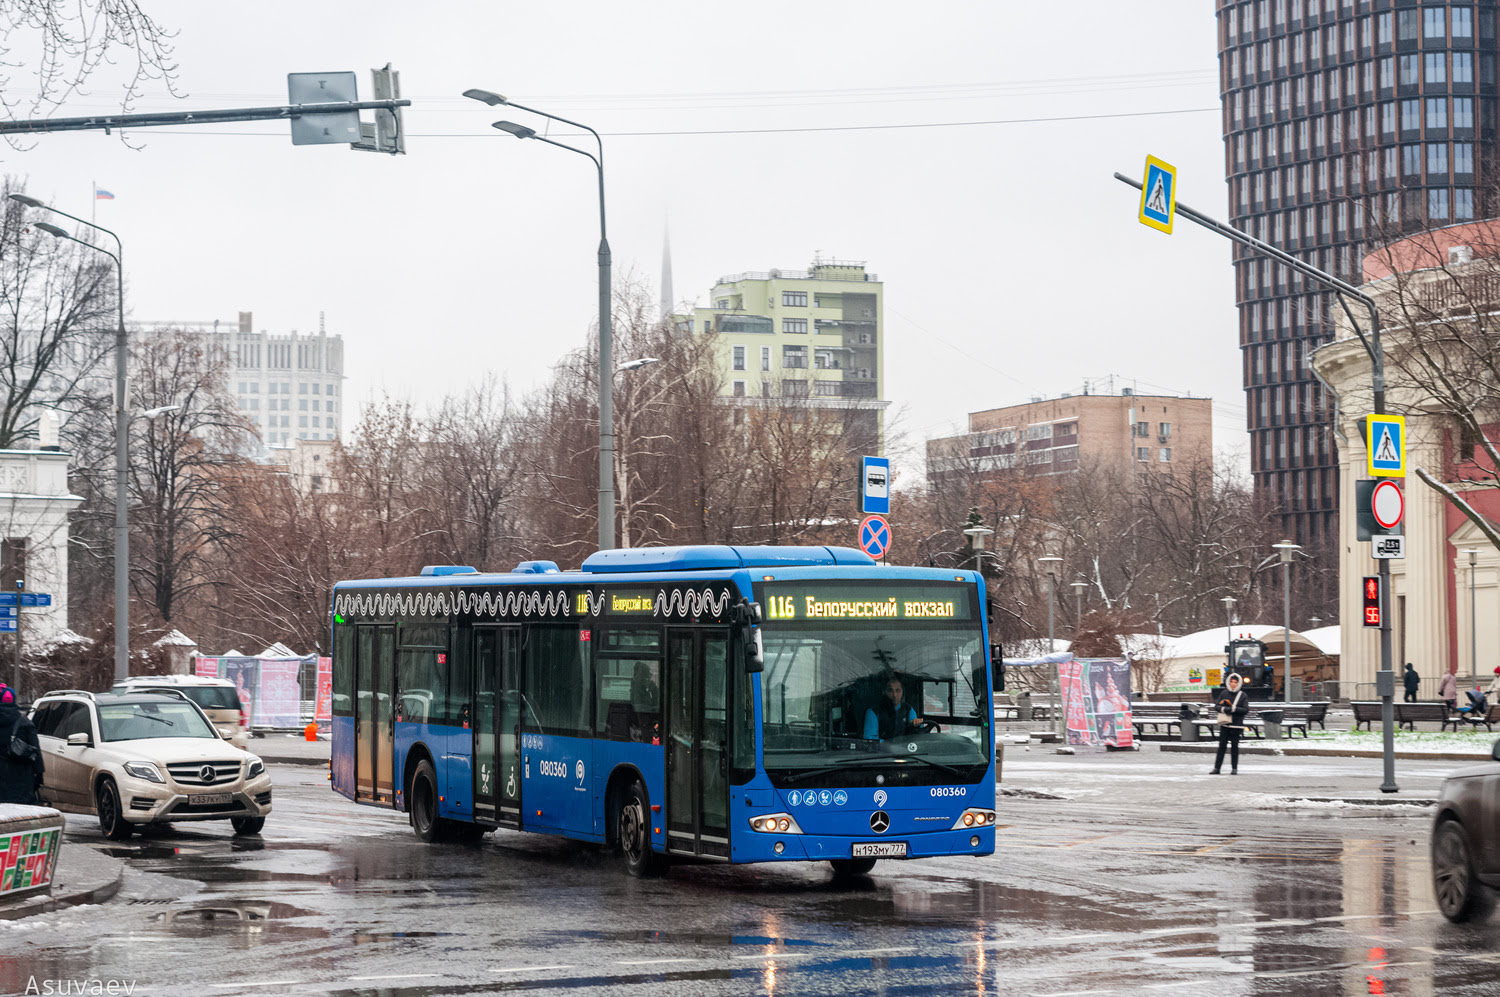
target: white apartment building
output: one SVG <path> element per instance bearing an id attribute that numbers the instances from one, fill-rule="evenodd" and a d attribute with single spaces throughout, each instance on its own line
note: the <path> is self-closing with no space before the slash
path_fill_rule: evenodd
<path id="1" fill-rule="evenodd" d="M 254 332 L 251 312 L 239 312 L 237 323 L 149 323 L 146 328 L 181 329 L 210 338 L 215 349 L 228 359 L 227 383 L 241 413 L 259 433 L 266 457 L 272 449 L 290 448 L 295 441 L 331 441 L 341 434 L 343 410 L 344 354 L 342 336 L 326 334 L 321 313 L 316 334 Z"/>

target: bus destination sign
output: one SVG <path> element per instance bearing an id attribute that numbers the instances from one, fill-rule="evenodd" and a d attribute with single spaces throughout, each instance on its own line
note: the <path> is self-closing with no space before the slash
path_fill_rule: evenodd
<path id="1" fill-rule="evenodd" d="M 764 603 L 768 621 L 861 621 L 866 620 L 933 621 L 972 620 L 970 592 L 959 585 L 895 584 L 888 585 L 839 584 L 827 585 L 772 584 L 764 586 Z"/>

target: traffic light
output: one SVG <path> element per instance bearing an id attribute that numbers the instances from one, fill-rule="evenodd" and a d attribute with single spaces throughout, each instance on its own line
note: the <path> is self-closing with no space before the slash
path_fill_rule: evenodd
<path id="1" fill-rule="evenodd" d="M 1362 622 L 1365 627 L 1379 628 L 1382 624 L 1382 599 L 1381 580 L 1379 576 L 1364 576 L 1362 583 L 1362 605 L 1363 611 Z"/>

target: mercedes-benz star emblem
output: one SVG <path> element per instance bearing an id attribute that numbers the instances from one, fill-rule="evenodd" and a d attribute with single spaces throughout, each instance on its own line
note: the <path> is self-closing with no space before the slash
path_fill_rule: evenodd
<path id="1" fill-rule="evenodd" d="M 883 833 L 888 830 L 891 821 L 885 811 L 877 810 L 870 816 L 870 828 L 876 833 Z"/>
<path id="2" fill-rule="evenodd" d="M 215 773 L 214 769 L 211 765 L 205 764 L 200 770 L 200 780 L 205 784 L 209 784 L 213 782 Z"/>

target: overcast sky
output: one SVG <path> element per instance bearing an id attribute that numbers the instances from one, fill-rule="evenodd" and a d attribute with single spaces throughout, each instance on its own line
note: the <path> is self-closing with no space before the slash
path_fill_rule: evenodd
<path id="1" fill-rule="evenodd" d="M 521 392 L 540 382 L 561 355 L 584 340 L 596 311 L 597 210 L 592 166 L 580 157 L 492 130 L 502 116 L 541 128 L 541 119 L 459 97 L 477 86 L 591 125 L 605 134 L 610 233 L 617 271 L 659 281 L 664 227 L 670 223 L 675 296 L 703 304 L 716 277 L 748 270 L 804 269 L 815 255 L 864 261 L 886 283 L 885 384 L 897 427 L 914 443 L 961 429 L 967 412 L 1080 389 L 1085 380 L 1213 397 L 1216 448 L 1239 463 L 1247 445 L 1228 242 L 1181 221 L 1170 238 L 1136 222 L 1136 193 L 1110 177 L 1114 170 L 1139 175 L 1148 152 L 1179 167 L 1180 199 L 1219 218 L 1225 215 L 1213 5 L 1202 0 L 930 3 L 606 3 L 408 2 L 207 4 L 182 0 L 144 0 L 142 5 L 175 30 L 181 101 L 152 90 L 138 110 L 283 104 L 287 72 L 355 70 L 365 99 L 371 67 L 391 62 L 401 73 L 409 154 L 395 158 L 334 147 L 292 147 L 286 122 L 137 130 L 131 147 L 101 133 L 57 133 L 0 154 L 33 194 L 86 218 L 94 181 L 117 196 L 97 203 L 97 218 L 124 238 L 130 317 L 139 320 L 227 321 L 252 310 L 258 331 L 316 331 L 319 311 L 344 339 L 351 401 L 387 392 L 423 402 L 495 370 Z M 115 92 L 103 77 L 61 114 L 118 110 Z"/>

